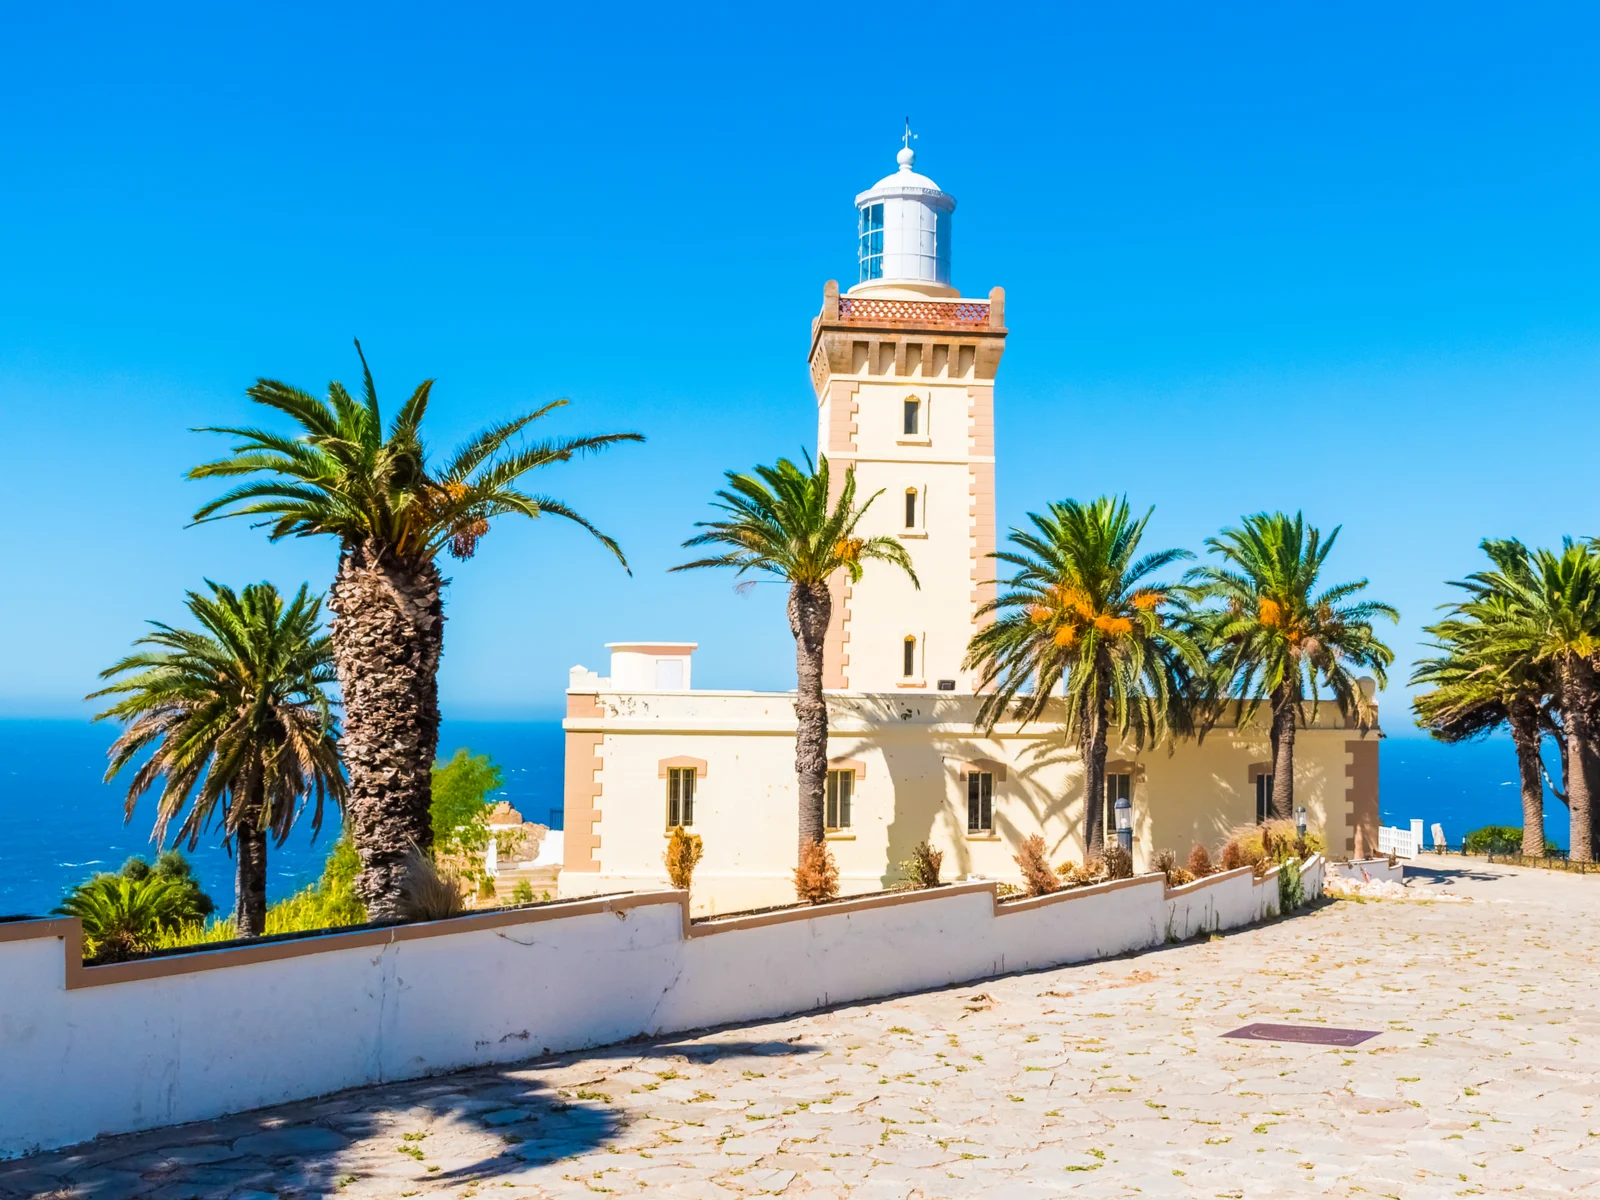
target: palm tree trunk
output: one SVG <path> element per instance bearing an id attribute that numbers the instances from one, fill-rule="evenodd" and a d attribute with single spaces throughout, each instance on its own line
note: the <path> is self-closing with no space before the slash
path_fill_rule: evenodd
<path id="1" fill-rule="evenodd" d="M 1595 672 L 1588 659 L 1570 655 L 1563 665 L 1563 694 L 1568 742 L 1568 773 L 1565 779 L 1569 811 L 1571 842 L 1569 855 L 1574 861 L 1593 862 L 1592 832 L 1593 762 L 1593 714 L 1596 697 Z"/>
<path id="2" fill-rule="evenodd" d="M 828 764 L 828 720 L 822 685 L 824 642 L 831 615 L 832 600 L 826 584 L 792 584 L 787 611 L 796 646 L 797 683 L 795 707 L 797 717 L 796 764 L 798 795 L 798 846 L 802 853 L 807 845 L 824 840 L 824 797 Z"/>
<path id="3" fill-rule="evenodd" d="M 1107 722 L 1103 713 L 1097 713 L 1090 717 L 1090 728 L 1083 747 L 1085 774 L 1085 829 L 1084 834 L 1085 858 L 1104 854 L 1106 846 L 1104 817 L 1106 800 L 1105 767 L 1107 756 Z"/>
<path id="4" fill-rule="evenodd" d="M 412 847 L 431 849 L 431 768 L 436 755 L 439 726 L 437 672 L 442 651 L 442 581 L 433 561 L 398 561 L 369 542 L 344 547 L 330 597 L 332 641 L 345 715 L 341 747 L 349 778 L 346 820 L 363 867 L 355 885 L 373 920 L 399 918 L 405 857 Z"/>
<path id="5" fill-rule="evenodd" d="M 1297 709 L 1294 698 L 1287 687 L 1283 686 L 1274 691 L 1272 698 L 1273 724 L 1273 783 L 1270 816 L 1275 819 L 1293 820 L 1294 796 L 1293 775 Z"/>
<path id="6" fill-rule="evenodd" d="M 1541 857 L 1545 852 L 1543 790 L 1543 782 L 1539 759 L 1541 736 L 1537 704 L 1533 699 L 1519 698 L 1510 702 L 1508 720 L 1518 760 L 1523 814 L 1523 854 Z"/>
<path id="7" fill-rule="evenodd" d="M 234 835 L 236 862 L 236 904 L 235 913 L 236 935 L 241 938 L 257 938 L 265 932 L 267 835 L 265 831 L 257 827 L 252 819 L 241 820 Z"/>

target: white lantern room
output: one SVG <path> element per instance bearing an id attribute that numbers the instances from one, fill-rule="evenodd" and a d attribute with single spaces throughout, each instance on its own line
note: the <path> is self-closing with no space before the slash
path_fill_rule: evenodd
<path id="1" fill-rule="evenodd" d="M 910 148 L 908 127 L 904 148 L 897 154 L 898 170 L 857 196 L 859 281 L 849 289 L 849 294 L 949 297 L 959 294 L 950 284 L 950 249 L 952 216 L 956 199 L 942 191 L 934 181 L 914 171 L 915 152 Z"/>

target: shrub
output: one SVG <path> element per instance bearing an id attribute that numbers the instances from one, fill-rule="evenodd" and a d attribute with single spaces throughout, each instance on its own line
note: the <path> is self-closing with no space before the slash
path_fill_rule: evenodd
<path id="1" fill-rule="evenodd" d="M 940 886 L 940 875 L 943 857 L 942 852 L 933 848 L 927 840 L 923 840 L 914 847 L 910 858 L 901 863 L 901 867 L 908 880 L 917 888 L 934 888 Z"/>
<path id="2" fill-rule="evenodd" d="M 1152 861 L 1153 869 L 1160 871 L 1165 878 L 1167 886 L 1173 886 L 1173 874 L 1180 869 L 1176 855 L 1172 850 L 1164 849 L 1157 852 Z"/>
<path id="3" fill-rule="evenodd" d="M 367 919 L 366 909 L 352 886 L 360 866 L 359 859 L 349 839 L 341 836 L 331 849 L 319 882 L 302 889 L 268 907 L 264 933 L 270 935 L 321 930 L 364 923 Z M 236 927 L 232 916 L 207 923 L 195 922 L 162 934 L 151 948 L 166 949 L 234 940 Z"/>
<path id="4" fill-rule="evenodd" d="M 837 897 L 839 893 L 839 873 L 834 857 L 824 842 L 807 842 L 800 854 L 799 863 L 794 871 L 794 881 L 797 898 L 812 904 L 819 904 Z"/>
<path id="5" fill-rule="evenodd" d="M 1210 855 L 1205 846 L 1197 843 L 1192 846 L 1187 862 L 1187 868 L 1191 875 L 1197 879 L 1206 877 L 1215 872 Z"/>
<path id="6" fill-rule="evenodd" d="M 1079 872 L 1080 881 L 1084 883 L 1093 882 L 1107 878 L 1107 866 L 1104 856 L 1100 854 L 1090 854 L 1085 857 L 1082 867 Z"/>
<path id="7" fill-rule="evenodd" d="M 526 904 L 534 902 L 534 895 L 529 881 L 525 879 L 518 882 L 512 891 L 510 899 L 513 904 Z"/>
<path id="8" fill-rule="evenodd" d="M 454 872 L 441 868 L 430 854 L 414 846 L 406 855 L 400 905 L 401 914 L 406 920 L 419 921 L 440 920 L 460 915 L 465 909 L 461 877 Z"/>
<path id="9" fill-rule="evenodd" d="M 672 832 L 663 858 L 672 887 L 686 891 L 690 890 L 694 871 L 703 855 L 703 844 L 700 835 L 688 833 L 683 826 L 676 826 Z"/>
<path id="10" fill-rule="evenodd" d="M 1279 897 L 1280 902 L 1279 909 L 1280 914 L 1286 914 L 1302 906 L 1305 901 L 1305 892 L 1298 861 L 1287 860 L 1280 865 L 1278 877 Z"/>
<path id="11" fill-rule="evenodd" d="M 1060 880 L 1047 864 L 1044 839 L 1036 834 L 1024 839 L 1014 860 L 1019 866 L 1028 895 L 1038 896 L 1054 892 L 1060 888 Z"/>
<path id="12" fill-rule="evenodd" d="M 1261 827 L 1261 836 L 1264 853 L 1272 864 L 1303 859 L 1306 855 L 1305 841 L 1300 835 L 1294 822 L 1275 819 L 1265 822 Z"/>
<path id="13" fill-rule="evenodd" d="M 433 848 L 436 863 L 476 885 L 492 881 L 483 866 L 490 835 L 487 820 L 490 807 L 490 798 L 503 784 L 503 771 L 486 755 L 473 756 L 468 748 L 457 749 L 448 761 L 436 761 L 431 772 L 430 821 L 433 833 Z"/>
<path id="14" fill-rule="evenodd" d="M 1488 825 L 1470 832 L 1465 836 L 1463 850 L 1470 854 L 1520 854 L 1522 849 L 1523 830 L 1519 827 L 1500 825 Z"/>
<path id="15" fill-rule="evenodd" d="M 170 880 L 178 884 L 186 896 L 186 906 L 193 911 L 198 919 L 209 917 L 215 910 L 215 903 L 200 887 L 198 880 L 194 878 L 192 866 L 184 855 L 174 848 L 160 853 L 152 864 L 138 855 L 130 856 L 122 865 L 116 875 L 138 881 L 154 878 Z"/>
<path id="16" fill-rule="evenodd" d="M 1230 870 L 1242 866 L 1252 866 L 1257 877 L 1263 877 L 1274 863 L 1297 860 L 1304 857 L 1305 848 L 1292 821 L 1273 820 L 1260 825 L 1242 826 L 1232 831 L 1222 851 L 1223 869 Z"/>
<path id="17" fill-rule="evenodd" d="M 1193 871 L 1179 864 L 1175 852 L 1168 850 L 1159 851 L 1153 861 L 1153 867 L 1163 873 L 1167 887 L 1177 887 L 1194 881 L 1197 877 Z"/>
<path id="18" fill-rule="evenodd" d="M 1105 851 L 1104 860 L 1107 877 L 1114 880 L 1133 877 L 1133 862 L 1131 854 L 1119 845 L 1111 845 Z"/>
<path id="19" fill-rule="evenodd" d="M 187 889 L 181 880 L 147 871 L 139 879 L 120 874 L 101 874 L 74 888 L 55 911 L 60 914 L 78 917 L 83 927 L 85 960 L 111 962 L 122 961 L 147 952 L 189 924 L 199 925 L 201 917 L 193 901 L 196 889 Z"/>
<path id="20" fill-rule="evenodd" d="M 268 907 L 265 932 L 271 934 L 316 930 L 363 923 L 368 919 L 366 909 L 354 889 L 354 880 L 360 869 L 359 858 L 350 839 L 342 836 L 333 844 L 320 881 Z"/>
<path id="21" fill-rule="evenodd" d="M 1243 866 L 1248 865 L 1245 860 L 1242 847 L 1234 838 L 1230 837 L 1222 848 L 1220 855 L 1222 871 L 1231 871 Z"/>

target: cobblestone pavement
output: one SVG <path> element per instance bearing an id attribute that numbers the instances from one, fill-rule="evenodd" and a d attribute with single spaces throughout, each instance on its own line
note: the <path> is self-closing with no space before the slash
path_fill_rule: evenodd
<path id="1" fill-rule="evenodd" d="M 1418 900 L 1333 903 L 1287 921 L 1115 961 L 1018 976 L 785 1020 L 360 1091 L 177 1129 L 113 1139 L 0 1166 L 0 1196 L 203 1198 L 395 1197 L 749 1196 L 878 1198 L 1083 1195 L 1428 1197 L 1521 1191 L 1526 1196 L 1600 1196 L 1600 1030 L 1595 915 L 1600 880 L 1430 857 L 1407 881 Z M 1377 1029 L 1381 1035 L 1354 1049 L 1228 1041 L 1218 1035 L 1254 1020 Z"/>

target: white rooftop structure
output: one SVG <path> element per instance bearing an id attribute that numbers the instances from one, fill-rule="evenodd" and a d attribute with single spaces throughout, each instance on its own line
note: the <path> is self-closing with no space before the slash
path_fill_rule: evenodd
<path id="1" fill-rule="evenodd" d="M 939 297 L 958 295 L 950 283 L 951 218 L 957 201 L 941 190 L 933 180 L 914 171 L 915 153 L 909 145 L 913 135 L 908 124 L 897 159 L 899 169 L 857 196 L 859 281 L 848 294 L 893 293 Z"/>

